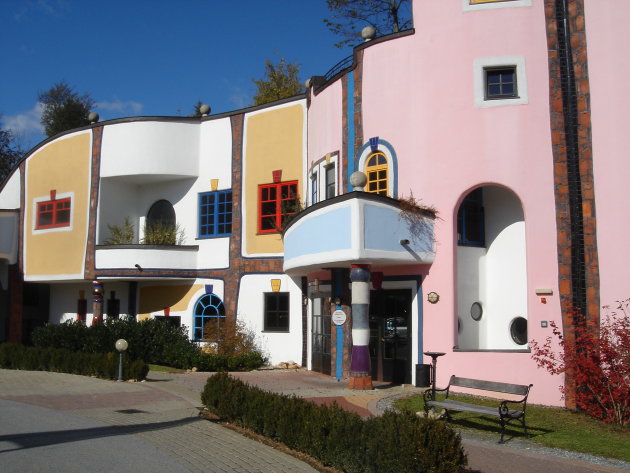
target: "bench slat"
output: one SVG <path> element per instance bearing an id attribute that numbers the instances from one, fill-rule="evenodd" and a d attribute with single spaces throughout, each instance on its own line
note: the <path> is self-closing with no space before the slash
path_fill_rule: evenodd
<path id="1" fill-rule="evenodd" d="M 497 417 L 501 417 L 498 407 L 481 406 L 457 401 L 447 400 L 443 401 L 428 401 L 427 404 L 433 407 L 438 407 L 450 410 L 462 412 L 469 412 Z M 517 410 L 509 410 L 508 416 L 513 419 L 519 418 L 523 415 L 523 411 Z"/>
<path id="2" fill-rule="evenodd" d="M 514 384 L 490 381 L 481 380 L 452 376 L 450 383 L 451 386 L 456 386 L 482 390 L 498 392 L 524 396 L 528 394 L 530 386 Z"/>

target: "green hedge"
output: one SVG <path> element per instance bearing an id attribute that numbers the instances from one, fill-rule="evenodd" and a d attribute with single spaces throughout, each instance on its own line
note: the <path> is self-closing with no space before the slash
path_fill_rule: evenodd
<path id="1" fill-rule="evenodd" d="M 208 379 L 202 394 L 202 402 L 209 411 L 224 419 L 280 442 L 291 448 L 305 453 L 327 465 L 348 472 L 375 472 L 402 473 L 406 472 L 457 473 L 464 472 L 467 461 L 459 435 L 445 423 L 421 418 L 412 413 L 401 413 L 387 412 L 382 416 L 364 420 L 356 414 L 348 412 L 337 406 L 320 406 L 302 399 L 271 393 L 248 385 L 223 373 L 219 373 Z"/>
<path id="2" fill-rule="evenodd" d="M 177 327 L 159 320 L 151 319 L 139 322 L 119 319 L 108 319 L 103 323 L 95 324 L 89 327 L 79 322 L 67 322 L 60 324 L 48 324 L 33 331 L 32 340 L 36 347 L 65 349 L 73 352 L 92 353 L 105 353 L 112 350 L 116 341 L 121 338 L 127 340 L 129 347 L 126 353 L 132 359 L 141 359 L 149 363 L 184 369 L 195 367 L 201 371 L 239 371 L 255 369 L 263 365 L 266 361 L 262 354 L 256 351 L 236 356 L 229 356 L 203 353 L 196 344 L 189 339 L 185 327 Z"/>
<path id="3" fill-rule="evenodd" d="M 73 352 L 65 349 L 30 347 L 15 344 L 3 343 L 0 347 L 0 368 L 36 371 L 48 371 L 90 376 L 108 379 L 117 379 L 119 370 L 119 355 L 115 353 L 85 353 Z M 141 360 L 130 360 L 128 356 L 123 356 L 123 379 L 144 380 L 149 370 L 147 364 Z"/>

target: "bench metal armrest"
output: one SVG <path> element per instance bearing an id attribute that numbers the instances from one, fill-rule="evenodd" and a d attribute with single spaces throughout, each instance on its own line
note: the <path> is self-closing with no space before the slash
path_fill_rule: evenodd
<path id="1" fill-rule="evenodd" d="M 433 390 L 434 389 L 430 388 L 423 392 L 423 397 L 425 409 L 425 411 L 428 410 L 427 403 L 427 402 L 432 400 L 432 394 Z M 435 389 L 435 393 L 442 392 L 447 392 L 448 395 L 448 393 L 450 386 L 446 388 L 437 388 Z"/>
<path id="2" fill-rule="evenodd" d="M 510 417 L 509 413 L 510 409 L 508 405 L 509 404 L 521 404 L 523 405 L 521 410 L 524 412 L 526 407 L 526 404 L 527 396 L 521 400 L 515 401 L 517 400 L 504 400 L 500 402 L 499 411 L 500 414 L 502 418 L 505 417 Z"/>

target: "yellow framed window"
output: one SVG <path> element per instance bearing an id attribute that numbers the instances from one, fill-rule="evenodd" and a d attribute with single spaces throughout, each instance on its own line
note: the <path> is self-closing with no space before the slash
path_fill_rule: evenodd
<path id="1" fill-rule="evenodd" d="M 374 193 L 387 196 L 389 194 L 388 183 L 388 166 L 386 156 L 381 152 L 378 151 L 371 154 L 366 161 L 365 172 L 367 179 L 367 183 L 366 188 L 367 192 Z"/>

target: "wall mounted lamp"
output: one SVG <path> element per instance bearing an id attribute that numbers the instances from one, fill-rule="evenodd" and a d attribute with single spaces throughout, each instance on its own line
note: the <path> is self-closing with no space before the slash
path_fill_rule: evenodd
<path id="1" fill-rule="evenodd" d="M 433 304 L 437 303 L 439 300 L 439 294 L 433 291 L 427 294 L 427 301 Z"/>

